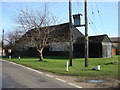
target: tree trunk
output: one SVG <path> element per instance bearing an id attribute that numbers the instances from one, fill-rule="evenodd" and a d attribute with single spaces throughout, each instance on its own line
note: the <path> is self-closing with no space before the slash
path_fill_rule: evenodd
<path id="1" fill-rule="evenodd" d="M 44 48 L 38 50 L 39 54 L 39 61 L 44 61 L 43 58 L 43 53 L 42 55 L 43 49 Z"/>

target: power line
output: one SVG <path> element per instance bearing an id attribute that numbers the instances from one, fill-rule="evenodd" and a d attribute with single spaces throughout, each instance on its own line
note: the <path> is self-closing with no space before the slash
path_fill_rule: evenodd
<path id="1" fill-rule="evenodd" d="M 74 4 L 75 8 L 78 13 L 81 11 L 79 10 L 81 9 L 77 8 L 76 2 L 74 2 Z"/>
<path id="2" fill-rule="evenodd" d="M 100 22 L 103 29 L 104 33 L 106 33 L 106 30 L 105 30 L 103 22 L 100 11 L 99 11 L 97 3 L 95 3 L 96 7 L 97 13 L 99 17 Z"/>
<path id="3" fill-rule="evenodd" d="M 97 34 L 97 33 L 91 23 L 89 21 L 89 24 L 91 27 L 94 33 Z"/>
<path id="4" fill-rule="evenodd" d="M 91 6 L 92 14 L 94 22 L 95 22 L 95 15 L 94 17 L 95 12 L 94 14 L 93 2 L 91 2 Z"/>
<path id="5" fill-rule="evenodd" d="M 95 22 L 94 24 L 90 18 L 89 16 L 88 18 L 90 22 L 90 25 L 93 29 L 94 32 L 100 34 L 95 24 Z M 93 26 L 92 27 L 92 25 L 93 25 Z"/>
<path id="6" fill-rule="evenodd" d="M 93 9 L 93 3 L 91 2 L 91 10 L 92 11 L 91 13 L 93 18 L 93 22 L 90 23 L 90 26 L 91 26 L 94 32 L 97 33 L 94 29 L 91 24 L 94 24 L 95 23 L 94 9 Z M 96 30 L 98 30 L 96 29 L 96 25 L 94 26 Z M 93 22 L 94 22 L 94 23 Z"/>
<path id="7" fill-rule="evenodd" d="M 97 32 L 100 34 L 96 26 L 96 23 L 95 12 L 93 5 L 93 1 L 91 1 L 91 8 L 92 12 L 90 13 L 92 13 L 93 21 L 92 23 Z M 97 9 L 98 9 L 98 8 L 97 7 Z"/>
<path id="8" fill-rule="evenodd" d="M 76 3 L 81 12 L 83 13 L 83 8 L 80 6 L 84 6 L 79 4 L 81 3 L 77 2 Z"/>
<path id="9" fill-rule="evenodd" d="M 93 15 L 93 21 L 90 19 L 90 17 L 88 17 L 88 19 L 90 21 L 89 24 L 91 27 L 93 31 L 96 34 L 98 33 L 99 34 L 97 27 L 96 27 L 96 24 L 95 24 L 95 16 L 94 16 L 94 11 L 93 11 L 94 9 L 93 9 L 93 4 L 91 4 L 92 14 Z M 80 9 L 80 11 L 82 11 L 83 14 L 83 10 L 82 7 L 81 7 L 82 5 L 81 6 L 79 2 L 76 2 L 77 6 Z M 94 21 L 94 22 L 93 22 Z"/>

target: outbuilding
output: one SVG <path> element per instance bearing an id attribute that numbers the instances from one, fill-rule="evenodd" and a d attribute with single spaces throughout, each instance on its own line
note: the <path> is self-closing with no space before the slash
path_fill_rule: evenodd
<path id="1" fill-rule="evenodd" d="M 48 39 L 48 45 L 44 48 L 43 53 L 44 56 L 65 56 L 69 57 L 69 32 L 70 34 L 69 29 L 69 23 L 63 23 L 65 24 L 61 24 L 52 26 L 48 26 L 47 28 L 49 29 L 51 33 L 49 34 L 51 34 L 51 38 Z M 112 44 L 110 39 L 109 39 L 108 35 L 104 34 L 106 35 L 89 36 L 89 58 L 108 58 L 112 56 Z M 73 36 L 73 55 L 76 59 L 76 57 L 84 58 L 85 54 L 84 53 L 85 48 L 84 39 L 84 34 L 81 33 L 77 28 L 73 26 L 72 28 Z M 33 55 L 33 56 L 37 55 L 37 50 L 35 50 L 35 47 L 28 47 L 28 49 L 25 53 L 30 56 Z M 29 30 L 26 34 L 30 34 L 28 33 L 31 32 L 31 30 Z M 44 29 L 45 27 L 41 28 Z M 23 55 L 23 50 L 22 52 Z M 32 32 L 33 31 L 34 31 L 33 29 Z M 30 36 L 29 38 L 31 38 Z M 25 48 L 24 50 L 25 52 Z M 27 52 L 29 53 L 26 53 Z"/>
<path id="2" fill-rule="evenodd" d="M 108 35 L 104 34 L 106 35 L 89 36 L 89 57 L 92 58 L 108 58 L 112 56 L 112 52 L 111 54 L 112 50 L 112 44 L 110 38 L 109 39 Z M 79 57 L 83 58 L 84 56 L 84 45 L 85 47 L 84 42 L 84 38 L 78 38 L 77 42 L 74 44 L 74 55 L 75 57 Z"/>

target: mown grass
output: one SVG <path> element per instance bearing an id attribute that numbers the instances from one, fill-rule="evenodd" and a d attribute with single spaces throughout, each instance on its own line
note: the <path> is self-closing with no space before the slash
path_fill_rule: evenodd
<path id="1" fill-rule="evenodd" d="M 103 76 L 104 78 L 104 76 L 108 77 L 115 78 L 118 76 L 118 56 L 114 56 L 110 58 L 89 58 L 89 67 L 85 67 L 84 64 L 84 58 L 77 58 L 73 59 L 73 66 L 71 67 L 69 67 L 69 71 L 67 73 L 66 70 L 66 61 L 70 60 L 66 58 L 54 57 L 47 57 L 43 60 L 45 60 L 45 62 L 40 62 L 38 58 L 24 58 L 24 57 L 19 60 L 18 58 L 12 58 L 11 60 L 7 58 L 3 58 L 6 60 L 12 61 L 23 65 L 31 67 L 38 70 L 43 70 L 56 73 L 61 74 L 71 75 L 75 76 L 92 77 L 99 77 Z M 96 65 L 100 65 L 101 66 L 101 70 L 99 71 L 92 70 Z"/>

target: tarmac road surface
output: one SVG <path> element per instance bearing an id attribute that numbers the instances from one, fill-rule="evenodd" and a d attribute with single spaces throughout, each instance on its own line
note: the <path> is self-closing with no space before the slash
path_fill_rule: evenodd
<path id="1" fill-rule="evenodd" d="M 53 77 L 45 74 L 43 73 L 39 73 L 39 71 L 37 72 L 38 71 L 33 71 L 28 69 L 15 64 L 0 60 L 0 63 L 2 62 L 2 65 L 0 64 L 0 68 L 2 68 L 2 88 L 77 88 L 77 86 L 71 84 L 65 81 L 58 78 Z"/>

